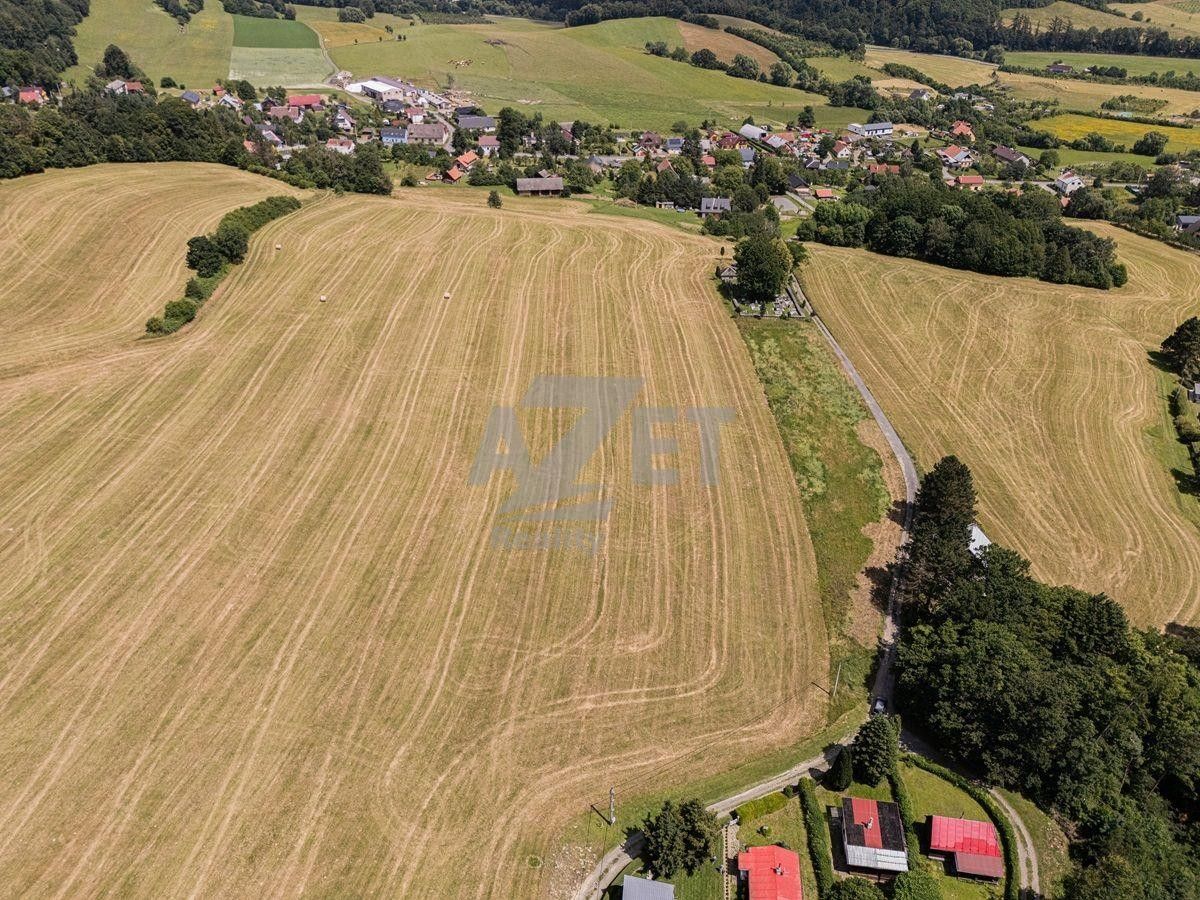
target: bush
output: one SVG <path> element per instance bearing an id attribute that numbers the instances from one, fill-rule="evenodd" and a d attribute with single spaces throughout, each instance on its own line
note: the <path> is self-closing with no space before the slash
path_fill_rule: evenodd
<path id="1" fill-rule="evenodd" d="M 245 226 L 235 221 L 222 221 L 211 240 L 223 257 L 231 263 L 236 264 L 243 262 L 248 249 L 249 231 Z"/>
<path id="2" fill-rule="evenodd" d="M 338 10 L 338 21 L 345 23 L 354 23 L 358 24 L 365 23 L 367 18 L 363 11 L 355 7 L 344 7 Z"/>
<path id="3" fill-rule="evenodd" d="M 1174 424 L 1180 440 L 1189 444 L 1200 441 L 1200 423 L 1195 414 L 1189 411 L 1174 416 Z"/>
<path id="4" fill-rule="evenodd" d="M 161 317 L 154 316 L 148 320 L 145 327 L 146 332 L 152 334 L 161 334 L 165 333 L 164 323 Z"/>
<path id="5" fill-rule="evenodd" d="M 917 870 L 924 868 L 924 861 L 919 852 L 920 844 L 914 828 L 915 820 L 915 812 L 911 798 L 907 791 L 907 787 L 901 775 L 898 764 L 895 764 L 887 775 L 893 796 L 898 808 L 905 831 L 908 858 L 910 869 Z"/>
<path id="6" fill-rule="evenodd" d="M 224 257 L 214 242 L 208 236 L 202 235 L 191 238 L 188 242 L 188 249 L 186 257 L 186 263 L 188 267 L 195 270 L 202 277 L 209 277 L 218 273 L 224 263 Z"/>
<path id="7" fill-rule="evenodd" d="M 936 879 L 931 873 L 923 869 L 901 873 L 894 881 L 893 900 L 941 900 L 942 895 Z"/>
<path id="8" fill-rule="evenodd" d="M 745 824 L 779 810 L 785 807 L 788 801 L 782 793 L 776 792 L 743 804 L 736 808 L 735 813 L 740 823 Z"/>
<path id="9" fill-rule="evenodd" d="M 889 716 L 880 715 L 868 719 L 859 730 L 852 743 L 853 753 L 853 766 L 856 779 L 864 784 L 875 786 L 895 768 L 898 757 L 898 720 Z"/>
<path id="10" fill-rule="evenodd" d="M 804 815 L 809 853 L 813 868 L 819 898 L 826 898 L 833 887 L 835 879 L 832 864 L 832 857 L 827 824 L 816 794 L 814 782 L 809 778 L 802 778 L 798 784 L 798 791 Z"/>
<path id="11" fill-rule="evenodd" d="M 842 746 L 839 751 L 825 777 L 826 786 L 832 791 L 841 792 L 849 788 L 853 775 L 853 752 L 849 746 Z"/>

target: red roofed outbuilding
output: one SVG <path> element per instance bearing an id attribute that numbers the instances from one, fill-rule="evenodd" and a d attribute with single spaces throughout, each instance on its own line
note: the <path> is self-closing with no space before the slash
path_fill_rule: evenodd
<path id="1" fill-rule="evenodd" d="M 802 900 L 802 890 L 799 857 L 794 851 L 778 846 L 760 846 L 750 848 L 738 854 L 738 868 L 740 878 L 747 883 L 749 900 Z"/>
<path id="2" fill-rule="evenodd" d="M 310 94 L 306 95 L 297 95 L 287 97 L 287 105 L 309 110 L 317 109 L 322 107 L 325 98 L 319 94 Z"/>
<path id="3" fill-rule="evenodd" d="M 1002 850 L 996 829 L 991 822 L 986 822 L 937 816 L 930 816 L 931 835 L 930 846 L 931 855 L 945 855 L 951 859 L 956 874 L 993 879 L 1000 879 L 1004 873 Z"/>

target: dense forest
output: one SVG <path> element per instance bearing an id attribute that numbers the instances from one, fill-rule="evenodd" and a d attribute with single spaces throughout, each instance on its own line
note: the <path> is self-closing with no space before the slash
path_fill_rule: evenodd
<path id="1" fill-rule="evenodd" d="M 72 42 L 76 26 L 89 12 L 89 0 L 0 0 L 0 85 L 22 85 L 29 84 L 56 85 L 60 72 L 78 62 Z"/>
<path id="2" fill-rule="evenodd" d="M 1013 551 L 994 545 L 974 556 L 969 546 L 976 501 L 969 469 L 951 456 L 939 462 L 923 479 L 918 495 L 904 590 L 904 628 L 898 660 L 897 698 L 907 720 L 927 729 L 941 747 L 992 782 L 1018 789 L 1067 822 L 1073 839 L 1072 855 L 1083 865 L 1067 882 L 1065 900 L 1144 898 L 1180 899 L 1200 897 L 1200 827 L 1196 822 L 1200 753 L 1200 682 L 1194 629 L 1172 627 L 1167 634 L 1132 629 L 1121 607 L 1108 597 L 1040 583 L 1029 575 L 1029 563 Z"/>

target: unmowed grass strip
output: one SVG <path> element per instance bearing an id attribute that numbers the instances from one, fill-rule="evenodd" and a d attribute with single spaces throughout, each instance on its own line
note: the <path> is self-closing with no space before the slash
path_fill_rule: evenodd
<path id="1" fill-rule="evenodd" d="M 188 281 L 183 298 L 168 302 L 161 317 L 152 317 L 146 324 L 146 333 L 156 335 L 172 334 L 193 320 L 201 305 L 211 296 L 230 269 L 243 261 L 249 236 L 270 222 L 300 208 L 302 204 L 297 198 L 286 196 L 273 196 L 250 206 L 239 207 L 224 216 L 213 235 L 196 236 L 189 241 L 188 265 L 197 271 L 197 275 Z"/>

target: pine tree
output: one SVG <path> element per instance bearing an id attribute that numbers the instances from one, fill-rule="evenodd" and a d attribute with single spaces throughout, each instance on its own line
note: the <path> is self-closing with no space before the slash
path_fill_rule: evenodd
<path id="1" fill-rule="evenodd" d="M 840 749 L 831 766 L 825 780 L 829 790 L 837 792 L 845 791 L 850 786 L 853 776 L 853 752 L 849 746 L 845 746 Z"/>

